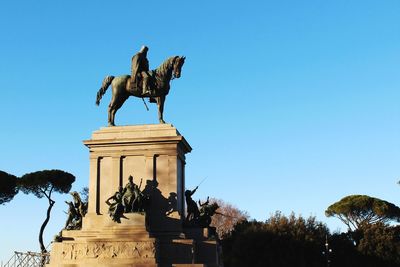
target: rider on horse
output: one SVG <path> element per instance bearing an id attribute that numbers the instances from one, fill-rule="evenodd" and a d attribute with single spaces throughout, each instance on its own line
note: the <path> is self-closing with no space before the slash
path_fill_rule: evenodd
<path id="1" fill-rule="evenodd" d="M 131 75 L 126 75 L 116 76 L 109 75 L 105 77 L 99 90 L 96 97 L 96 105 L 99 105 L 101 99 L 106 92 L 108 87 L 111 85 L 112 89 L 112 97 L 108 109 L 108 122 L 109 126 L 114 126 L 115 113 L 123 104 L 127 100 L 129 96 L 133 96 L 142 98 L 147 97 L 156 102 L 158 106 L 158 115 L 160 123 L 165 123 L 163 118 L 164 104 L 170 89 L 170 80 L 181 77 L 181 69 L 185 61 L 185 56 L 174 56 L 167 59 L 156 69 L 152 71 L 149 71 L 149 66 L 147 58 L 146 59 L 148 48 L 144 45 L 139 52 L 132 58 L 132 71 Z"/>
<path id="2" fill-rule="evenodd" d="M 148 82 L 150 77 L 149 72 L 149 62 L 147 58 L 147 54 L 148 48 L 147 46 L 142 46 L 140 51 L 132 57 L 131 77 L 130 82 L 130 89 L 134 91 L 135 87 L 139 87 L 140 82 L 140 78 L 142 81 L 142 94 L 145 95 L 150 95 L 151 93 Z"/>

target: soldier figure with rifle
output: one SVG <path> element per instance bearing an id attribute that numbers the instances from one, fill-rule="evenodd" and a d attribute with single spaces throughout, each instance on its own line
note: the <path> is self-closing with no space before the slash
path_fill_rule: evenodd
<path id="1" fill-rule="evenodd" d="M 198 186 L 193 190 L 186 190 L 185 192 L 185 196 L 187 207 L 187 211 L 186 222 L 191 223 L 196 222 L 200 214 L 196 202 L 192 199 L 192 195 L 195 193 L 198 188 Z"/>

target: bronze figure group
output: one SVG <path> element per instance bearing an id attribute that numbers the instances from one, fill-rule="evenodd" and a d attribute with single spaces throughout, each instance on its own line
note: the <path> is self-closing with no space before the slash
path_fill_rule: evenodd
<path id="1" fill-rule="evenodd" d="M 110 207 L 108 212 L 113 221 L 120 223 L 124 213 L 140 212 L 144 212 L 146 208 L 149 201 L 150 197 L 146 195 L 140 190 L 142 182 L 142 179 L 139 186 L 133 182 L 133 177 L 129 175 L 128 182 L 124 188 L 121 185 L 116 193 L 112 196 L 106 200 L 106 204 Z"/>
<path id="2" fill-rule="evenodd" d="M 80 195 L 75 191 L 74 191 L 70 193 L 73 197 L 73 201 L 72 202 L 68 201 L 65 201 L 69 208 L 67 213 L 68 215 L 67 220 L 64 227 L 65 230 L 78 230 L 82 228 L 82 222 L 83 218 L 87 212 L 88 207 L 88 203 L 82 201 Z"/>
<path id="3" fill-rule="evenodd" d="M 121 218 L 123 218 L 125 213 L 142 213 L 146 211 L 150 201 L 150 196 L 141 190 L 142 178 L 139 185 L 135 184 L 132 176 L 129 176 L 128 182 L 124 187 L 120 186 L 116 192 L 106 200 L 106 204 L 110 207 L 108 213 L 112 220 L 118 223 L 121 223 Z M 219 207 L 217 203 L 209 204 L 209 197 L 203 204 L 199 199 L 198 204 L 191 198 L 198 188 L 198 186 L 193 190 L 185 190 L 185 196 L 187 208 L 187 214 L 184 222 L 185 226 L 194 227 L 210 227 L 213 215 L 216 214 Z M 74 191 L 70 193 L 73 197 L 73 201 L 64 201 L 69 205 L 68 216 L 64 228 L 66 230 L 80 230 L 82 227 L 82 222 L 83 218 L 87 212 L 88 207 L 88 203 L 82 201 L 79 193 Z M 174 211 L 172 209 L 165 214 L 168 215 Z M 172 200 L 167 200 L 172 202 L 176 201 L 174 196 Z"/>
<path id="4" fill-rule="evenodd" d="M 137 212 L 142 213 L 146 211 L 150 201 L 150 195 L 146 194 L 140 190 L 142 183 L 142 178 L 139 185 L 138 185 L 133 182 L 133 177 L 129 175 L 128 182 L 124 187 L 120 186 L 118 190 L 106 200 L 107 205 L 110 207 L 108 212 L 112 220 L 118 223 L 121 223 L 121 218 L 124 218 L 124 213 L 133 213 Z M 210 228 L 211 221 L 214 214 L 218 213 L 217 210 L 219 207 L 217 203 L 210 204 L 209 197 L 203 204 L 199 199 L 198 204 L 191 198 L 198 188 L 198 186 L 193 190 L 185 190 L 185 196 L 187 208 L 186 212 L 187 214 L 183 225 L 191 227 L 206 227 Z M 172 213 L 173 209 L 166 212 L 166 216 Z"/>
<path id="5" fill-rule="evenodd" d="M 207 202 L 201 203 L 200 199 L 198 202 L 199 206 L 197 204 L 192 198 L 192 196 L 198 188 L 198 186 L 193 190 L 185 190 L 185 196 L 187 208 L 187 215 L 185 221 L 185 226 L 202 227 L 207 227 L 209 228 L 212 221 L 212 216 L 217 213 L 217 210 L 219 207 L 217 203 L 209 204 L 209 196 L 206 201 Z"/>

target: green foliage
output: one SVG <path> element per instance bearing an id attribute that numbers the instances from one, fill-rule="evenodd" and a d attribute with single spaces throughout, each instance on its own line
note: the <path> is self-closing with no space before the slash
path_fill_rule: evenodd
<path id="1" fill-rule="evenodd" d="M 325 224 L 316 221 L 315 217 L 310 217 L 306 219 L 301 216 L 297 217 L 293 214 L 287 217 L 278 212 L 265 222 L 250 221 L 252 222 L 244 221 L 236 225 L 231 233 L 222 240 L 224 263 L 226 267 L 245 266 L 302 266 L 307 267 L 320 266 L 324 266 L 324 258 L 322 252 L 325 241 L 325 237 L 329 232 Z"/>
<path id="2" fill-rule="evenodd" d="M 297 218 L 293 212 L 288 218 L 280 213 L 282 212 L 277 212 L 268 219 L 264 225 L 265 229 L 280 235 L 288 235 L 292 237 L 297 240 L 301 240 L 313 242 L 316 240 L 324 239 L 326 234 L 330 232 L 327 227 L 324 223 L 317 221 L 315 217 L 311 216 L 306 219 L 301 216 L 298 217 Z"/>
<path id="3" fill-rule="evenodd" d="M 67 172 L 60 170 L 44 170 L 26 174 L 22 176 L 20 181 L 21 189 L 25 194 L 31 193 L 35 195 L 36 197 L 41 198 L 45 196 L 50 199 L 50 194 L 54 191 L 60 193 L 68 193 L 72 187 L 72 183 L 75 181 L 75 177 L 71 174 Z"/>
<path id="4" fill-rule="evenodd" d="M 367 224 L 353 232 L 329 234 L 327 227 L 321 222 L 316 221 L 315 217 L 310 217 L 306 219 L 302 217 L 297 217 L 293 214 L 287 217 L 278 212 L 264 222 L 252 221 L 244 221 L 235 225 L 234 229 L 221 241 L 223 252 L 224 267 L 260 266 L 299 267 L 327 266 L 327 258 L 325 254 L 325 244 L 327 239 L 331 250 L 329 253 L 330 267 L 352 267 L 356 266 L 371 267 L 400 267 L 400 227 L 389 226 L 381 222 L 373 224 Z M 358 235 L 359 243 L 355 244 L 354 235 Z"/>
<path id="5" fill-rule="evenodd" d="M 325 213 L 329 217 L 333 216 L 339 218 L 350 230 L 354 230 L 358 229 L 364 225 L 377 223 L 379 222 L 386 223 L 392 220 L 400 221 L 400 208 L 390 202 L 364 195 L 351 195 L 343 198 L 339 201 L 329 206 Z"/>
<path id="6" fill-rule="evenodd" d="M 48 222 L 49 222 L 52 208 L 56 202 L 51 198 L 53 192 L 64 193 L 68 193 L 72 186 L 72 184 L 75 180 L 75 176 L 67 172 L 60 170 L 44 170 L 26 174 L 21 177 L 20 182 L 20 186 L 22 191 L 26 194 L 33 193 L 36 197 L 41 198 L 46 197 L 48 201 L 49 205 L 46 213 L 46 217 L 40 229 L 39 234 L 39 241 L 40 247 L 42 252 L 47 252 L 44 244 L 43 237 L 44 230 Z"/>
<path id="7" fill-rule="evenodd" d="M 361 228 L 351 232 L 338 234 L 333 234 L 330 238 L 330 247 L 334 249 L 331 258 L 332 262 L 331 266 L 345 267 L 349 266 L 378 267 L 396 267 L 400 266 L 400 229 L 398 226 L 392 227 L 380 222 L 373 224 L 366 224 Z M 359 240 L 357 245 L 354 244 L 354 235 L 358 235 Z"/>
<path id="8" fill-rule="evenodd" d="M 18 192 L 17 179 L 19 179 L 15 176 L 7 173 L 3 171 L 0 171 L 0 204 L 4 204 L 7 202 L 11 201 Z"/>
<path id="9" fill-rule="evenodd" d="M 372 259 L 374 258 L 379 260 L 388 266 L 400 266 L 400 226 L 388 226 L 382 223 L 377 223 L 370 225 L 365 225 L 362 230 L 362 237 L 357 248 L 360 253 Z M 378 266 L 383 266 L 382 263 Z"/>
<path id="10" fill-rule="evenodd" d="M 349 233 L 335 233 L 328 238 L 329 246 L 332 250 L 332 253 L 330 254 L 331 266 L 333 267 L 337 266 L 338 267 L 347 267 L 360 266 L 367 267 L 368 265 L 361 264 L 363 257 L 358 252 L 354 243 L 352 237 Z"/>

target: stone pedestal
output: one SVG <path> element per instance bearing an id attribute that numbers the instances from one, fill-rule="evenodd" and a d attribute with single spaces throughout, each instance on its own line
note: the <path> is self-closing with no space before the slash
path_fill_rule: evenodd
<path id="1" fill-rule="evenodd" d="M 83 219 L 82 230 L 68 231 L 64 230 L 62 234 L 63 238 L 62 242 L 53 243 L 49 267 L 56 266 L 72 267 L 85 266 L 219 266 L 218 262 L 219 256 L 217 243 L 206 236 L 190 234 L 194 229 L 187 231 L 182 227 L 185 214 L 184 194 L 185 188 L 185 154 L 191 151 L 191 147 L 177 129 L 170 124 L 126 126 L 118 127 L 106 127 L 94 132 L 90 140 L 84 141 L 90 152 L 89 205 L 87 214 Z M 131 174 L 134 178 L 134 183 L 140 185 L 145 194 L 150 195 L 150 206 L 145 214 L 131 213 L 125 213 L 120 223 L 113 222 L 108 214 L 108 205 L 104 202 L 117 191 L 119 186 L 125 186 Z"/>
<path id="2" fill-rule="evenodd" d="M 90 149 L 89 210 L 83 224 L 86 229 L 109 222 L 108 205 L 104 202 L 117 191 L 119 186 L 125 186 L 131 174 L 134 178 L 134 183 L 138 185 L 142 182 L 141 189 L 151 195 L 151 205 L 148 219 L 151 232 L 182 232 L 181 223 L 184 216 L 184 182 L 185 154 L 191 151 L 191 147 L 175 128 L 169 124 L 160 124 L 156 125 L 149 125 L 114 127 L 106 127 L 94 132 L 91 139 L 83 142 Z M 166 212 L 170 215 L 165 216 Z"/>

